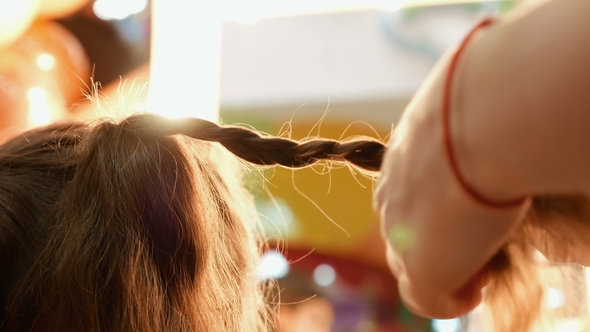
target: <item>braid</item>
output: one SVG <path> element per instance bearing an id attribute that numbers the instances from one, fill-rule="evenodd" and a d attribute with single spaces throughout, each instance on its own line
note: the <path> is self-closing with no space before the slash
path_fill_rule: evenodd
<path id="1" fill-rule="evenodd" d="M 207 141 L 218 142 L 238 157 L 254 164 L 261 165 L 280 165 L 292 168 L 302 168 L 323 160 L 347 162 L 369 171 L 379 171 L 385 148 L 384 144 L 375 139 L 365 138 L 361 140 L 354 140 L 343 142 L 322 138 L 299 142 L 291 139 L 276 137 L 266 137 L 253 130 L 237 126 L 221 126 L 212 122 L 196 118 L 172 119 L 149 113 L 144 113 L 131 116 L 125 120 L 126 124 L 140 131 L 151 131 L 154 135 L 167 135 L 182 134 L 192 138 Z"/>

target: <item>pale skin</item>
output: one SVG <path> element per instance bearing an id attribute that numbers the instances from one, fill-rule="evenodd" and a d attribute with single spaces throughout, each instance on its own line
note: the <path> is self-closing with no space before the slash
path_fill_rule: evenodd
<path id="1" fill-rule="evenodd" d="M 443 81 L 453 49 L 442 58 L 404 113 L 390 140 L 375 198 L 375 205 L 381 219 L 383 232 L 388 246 L 388 260 L 393 273 L 398 278 L 401 297 L 411 310 L 424 316 L 445 318 L 462 316 L 479 304 L 486 276 L 481 271 L 520 223 L 530 206 L 532 196 L 541 194 L 580 193 L 590 194 L 590 153 L 586 142 L 590 142 L 590 0 L 555 0 L 521 8 L 478 33 L 466 49 L 459 63 L 452 88 L 451 120 L 452 138 L 461 172 L 470 185 L 489 200 L 502 202 L 528 196 L 521 205 L 510 208 L 491 208 L 479 204 L 464 191 L 452 174 L 444 153 L 440 112 Z"/>

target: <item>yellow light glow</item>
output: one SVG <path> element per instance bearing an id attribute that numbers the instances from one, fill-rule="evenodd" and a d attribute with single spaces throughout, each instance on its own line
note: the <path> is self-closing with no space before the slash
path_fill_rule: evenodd
<path id="1" fill-rule="evenodd" d="M 40 0 L 0 0 L 0 48 L 9 45 L 14 42 L 28 29 L 35 18 L 40 4 Z"/>
<path id="2" fill-rule="evenodd" d="M 35 126 L 43 125 L 48 124 L 51 122 L 53 114 L 47 98 L 46 94 L 44 90 L 38 87 L 33 87 L 28 90 L 27 96 L 29 103 L 29 108 L 28 121 L 30 125 Z"/>
<path id="3" fill-rule="evenodd" d="M 46 53 L 42 53 L 37 57 L 36 62 L 37 66 L 42 70 L 47 72 L 53 69 L 55 65 L 56 61 L 55 57 L 50 54 Z"/>

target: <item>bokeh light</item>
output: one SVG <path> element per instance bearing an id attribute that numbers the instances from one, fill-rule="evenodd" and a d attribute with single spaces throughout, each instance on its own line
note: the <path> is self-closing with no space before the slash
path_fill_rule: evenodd
<path id="1" fill-rule="evenodd" d="M 553 309 L 557 309 L 563 307 L 565 303 L 565 296 L 564 292 L 560 289 L 552 287 L 547 290 L 547 298 L 549 302 L 549 306 Z"/>
<path id="2" fill-rule="evenodd" d="M 36 57 L 36 63 L 39 68 L 40 69 L 47 72 L 52 70 L 55 66 L 56 60 L 54 56 L 48 53 L 43 53 Z"/>
<path id="3" fill-rule="evenodd" d="M 96 0 L 93 5 L 93 11 L 98 18 L 105 20 L 121 20 L 126 18 L 132 15 L 137 14 L 144 10 L 147 6 L 147 0 Z"/>
<path id="4" fill-rule="evenodd" d="M 29 117 L 28 121 L 30 125 L 34 126 L 45 125 L 50 123 L 53 117 L 53 112 L 50 106 L 47 96 L 46 92 L 41 88 L 37 87 L 33 87 L 28 90 L 27 96 L 29 103 L 29 111 L 28 115 Z"/>
<path id="5" fill-rule="evenodd" d="M 460 319 L 456 318 L 454 319 L 436 319 L 432 320 L 432 327 L 435 332 L 456 332 L 460 331 L 461 323 Z"/>
<path id="6" fill-rule="evenodd" d="M 289 264 L 287 260 L 284 255 L 279 252 L 275 250 L 268 250 L 262 257 L 260 267 L 260 280 L 275 279 L 279 279 L 287 275 L 290 269 Z"/>
<path id="7" fill-rule="evenodd" d="M 314 269 L 313 274 L 314 281 L 321 286 L 328 286 L 334 283 L 336 279 L 336 272 L 334 268 L 330 265 L 326 264 L 320 264 Z"/>

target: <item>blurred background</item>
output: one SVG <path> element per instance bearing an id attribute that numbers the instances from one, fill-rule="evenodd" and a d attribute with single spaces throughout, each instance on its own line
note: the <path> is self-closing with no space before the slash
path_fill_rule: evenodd
<path id="1" fill-rule="evenodd" d="M 85 95 L 101 95 L 101 103 L 111 114 L 146 109 L 169 116 L 198 116 L 231 124 L 244 124 L 266 133 L 300 139 L 316 136 L 337 138 L 366 135 L 386 140 L 399 116 L 441 54 L 464 37 L 471 27 L 484 16 L 500 15 L 521 4 L 513 0 L 473 2 L 443 0 L 329 1 L 250 0 L 246 1 L 115 0 L 0 0 L 0 139 L 5 139 L 23 130 L 65 118 L 91 117 L 103 114 L 88 104 Z M 427 320 L 410 314 L 398 299 L 396 283 L 387 268 L 377 220 L 370 205 L 375 182 L 349 168 L 320 166 L 298 171 L 271 168 L 249 178 L 270 244 L 261 264 L 262 279 L 277 279 L 282 290 L 281 323 L 283 331 L 436 331 L 440 332 L 479 331 L 476 320 Z M 556 306 L 563 305 L 565 293 L 556 290 Z"/>

